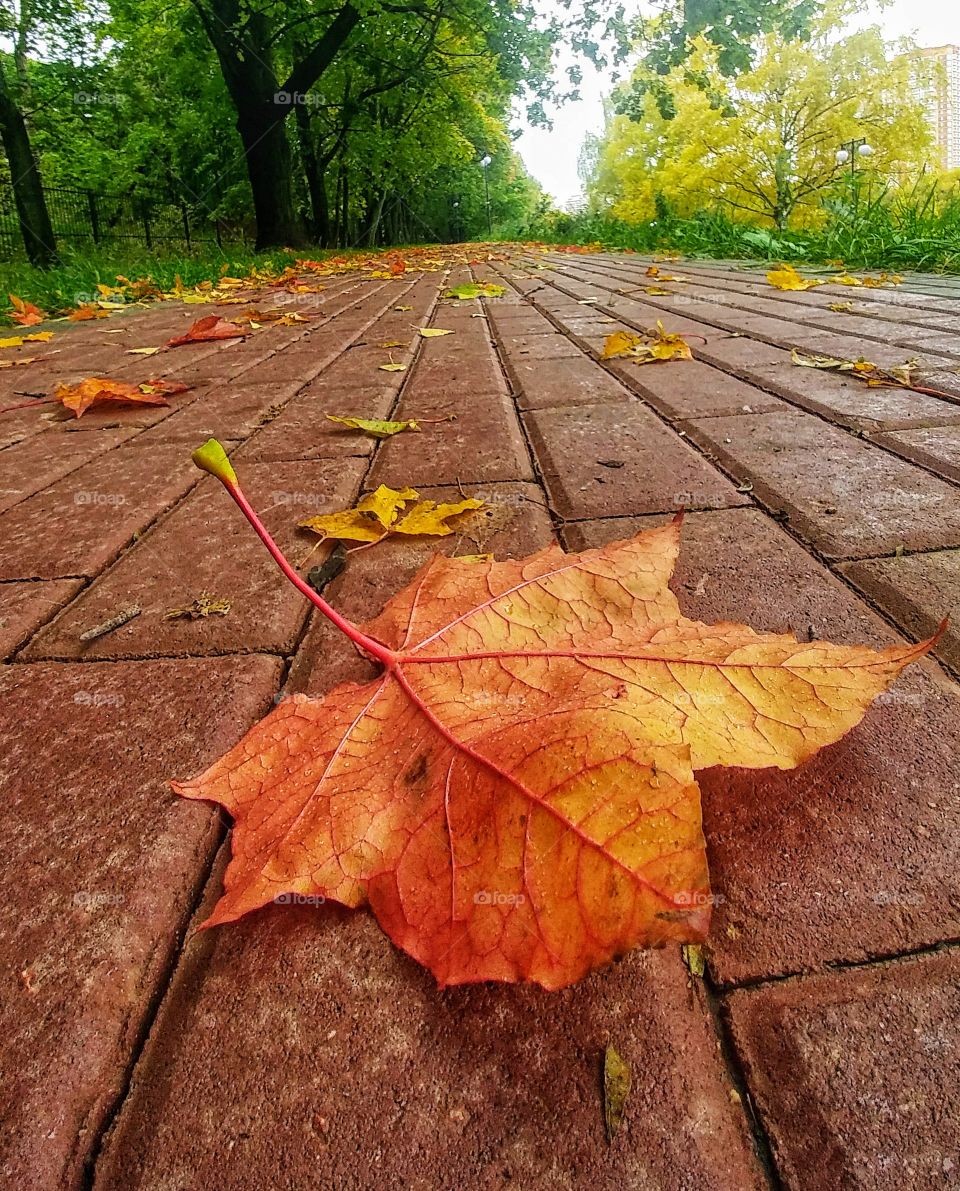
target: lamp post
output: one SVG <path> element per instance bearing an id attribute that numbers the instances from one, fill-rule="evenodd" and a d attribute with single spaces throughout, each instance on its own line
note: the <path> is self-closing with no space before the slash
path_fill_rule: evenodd
<path id="1" fill-rule="evenodd" d="M 865 158 L 873 155 L 875 149 L 863 138 L 854 138 L 844 143 L 836 152 L 836 161 L 839 166 L 844 166 L 849 160 L 850 166 L 851 178 L 855 177 L 857 160 L 860 156 Z"/>
<path id="2" fill-rule="evenodd" d="M 482 158 L 480 163 L 483 169 L 483 173 L 485 189 L 485 198 L 488 232 L 488 237 L 492 237 L 492 227 L 490 203 L 488 175 L 488 168 L 491 163 L 492 159 L 488 154 Z"/>

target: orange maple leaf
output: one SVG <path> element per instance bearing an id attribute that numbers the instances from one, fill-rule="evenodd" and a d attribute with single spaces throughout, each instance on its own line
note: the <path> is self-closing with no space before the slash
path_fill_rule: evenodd
<path id="1" fill-rule="evenodd" d="M 79 417 L 93 405 L 110 402 L 116 402 L 155 405 L 166 405 L 168 395 L 186 392 L 189 386 L 176 382 L 161 380 L 150 380 L 137 384 L 102 378 L 91 377 L 73 385 L 61 384 L 56 389 L 55 398 Z"/>
<path id="2" fill-rule="evenodd" d="M 484 980 L 533 981 L 551 989 L 565 986 L 629 948 L 705 939 L 711 902 L 695 771 L 717 765 L 792 768 L 857 724 L 872 699 L 931 644 L 874 650 L 803 641 L 727 623 L 712 626 L 685 619 L 668 584 L 679 549 L 679 521 L 576 556 L 553 546 L 519 562 L 434 558 L 375 620 L 357 629 L 307 586 L 284 559 L 252 510 L 221 447 L 211 440 L 193 458 L 223 481 L 288 578 L 384 670 L 366 685 L 342 684 L 320 701 L 298 696 L 284 702 L 199 778 L 174 785 L 182 796 L 218 802 L 234 816 L 233 853 L 221 898 L 206 926 L 228 922 L 269 903 L 303 896 L 371 907 L 392 941 L 430 968 L 442 985 Z"/>
<path id="3" fill-rule="evenodd" d="M 90 304 L 84 304 L 77 307 L 66 316 L 69 321 L 86 321 L 110 317 L 110 312 L 106 310 L 96 307 Z"/>
<path id="4" fill-rule="evenodd" d="M 166 343 L 169 347 L 185 345 L 191 343 L 245 337 L 250 334 L 249 330 L 215 315 L 208 315 L 196 321 L 185 334 L 171 339 Z"/>
<path id="5" fill-rule="evenodd" d="M 9 299 L 14 308 L 14 312 L 10 314 L 11 321 L 24 326 L 36 325 L 43 322 L 47 316 L 45 312 L 35 305 L 24 301 L 15 295 L 9 294 Z"/>

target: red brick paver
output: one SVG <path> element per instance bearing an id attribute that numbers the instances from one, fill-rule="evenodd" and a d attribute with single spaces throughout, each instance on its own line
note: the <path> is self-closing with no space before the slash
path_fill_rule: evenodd
<path id="1" fill-rule="evenodd" d="M 315 295 L 249 292 L 250 304 L 304 312 L 307 322 L 264 328 L 246 339 L 130 356 L 128 348 L 160 345 L 218 306 L 167 303 L 58 332 L 58 354 L 0 377 L 0 399 L 96 373 L 129 380 L 168 375 L 192 386 L 165 408 L 96 408 L 78 420 L 48 405 L 0 415 L 0 685 L 4 837 L 11 842 L 0 922 L 6 989 L 0 1001 L 1 1182 L 30 1191 L 335 1186 L 715 1189 L 952 1186 L 959 1177 L 956 1036 L 960 879 L 960 649 L 954 628 L 873 707 L 860 727 L 797 771 L 702 773 L 703 810 L 716 907 L 704 978 L 691 975 L 676 952 L 633 954 L 560 994 L 493 985 L 438 992 L 429 974 L 393 948 L 366 912 L 278 905 L 210 934 L 192 932 L 219 891 L 227 851 L 221 814 L 171 795 L 166 779 L 197 773 L 278 699 L 368 677 L 373 667 L 284 581 L 218 486 L 191 467 L 189 451 L 211 434 L 224 441 L 266 523 L 304 571 L 326 555 L 297 522 L 348 505 L 377 484 L 412 485 L 434 501 L 479 495 L 488 503 L 444 539 L 391 539 L 357 555 L 324 592 L 350 618 L 371 617 L 434 551 L 521 557 L 557 538 L 570 551 L 617 539 L 688 509 L 675 588 L 686 615 L 875 646 L 928 635 L 957 604 L 960 546 L 960 286 L 919 276 L 894 289 L 779 292 L 735 261 L 660 264 L 688 281 L 661 284 L 638 255 L 511 252 L 509 260 L 389 280 L 348 274 Z M 792 348 L 894 365 L 914 356 L 935 395 L 879 388 L 791 363 Z M 652 365 L 601 357 L 610 333 L 654 326 L 686 335 L 695 360 Z M 624 1127 L 611 1146 L 603 1136 L 600 1063 L 610 1042 L 633 1066 Z M 422 428 L 379 443 L 329 421 L 327 414 L 422 419 Z M 504 285 L 503 297 L 457 302 L 444 293 L 470 277 Z M 170 617 L 203 595 L 227 602 L 225 615 Z M 140 614 L 91 640 L 80 636 L 135 606 Z"/>

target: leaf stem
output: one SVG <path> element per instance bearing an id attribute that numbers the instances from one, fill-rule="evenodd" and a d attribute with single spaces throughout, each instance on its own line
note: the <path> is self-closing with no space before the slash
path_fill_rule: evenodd
<path id="1" fill-rule="evenodd" d="M 397 655 L 385 646 L 362 633 L 355 625 L 340 614 L 306 583 L 283 554 L 243 492 L 221 448 L 216 443 L 226 467 L 209 467 L 197 459 L 198 451 L 194 457 L 200 467 L 218 477 L 287 579 L 325 616 L 345 634 L 359 648 L 391 669 L 396 663 Z"/>

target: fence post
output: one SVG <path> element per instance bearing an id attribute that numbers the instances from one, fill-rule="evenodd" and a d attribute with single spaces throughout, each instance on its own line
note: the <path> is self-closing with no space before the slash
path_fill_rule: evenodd
<path id="1" fill-rule="evenodd" d="M 100 226 L 96 195 L 92 190 L 87 190 L 88 208 L 91 229 L 93 240 L 95 245 L 99 245 L 101 240 L 100 231 Z"/>
<path id="2" fill-rule="evenodd" d="M 217 246 L 222 249 L 222 241 L 219 217 L 214 221 L 215 231 L 215 235 Z"/>
<path id="3" fill-rule="evenodd" d="M 188 211 L 186 205 L 181 200 L 181 210 L 184 233 L 187 249 L 189 250 L 191 246 L 190 228 Z"/>
<path id="4" fill-rule="evenodd" d="M 147 250 L 152 250 L 152 242 L 149 218 L 145 210 L 143 216 L 144 231 Z"/>

